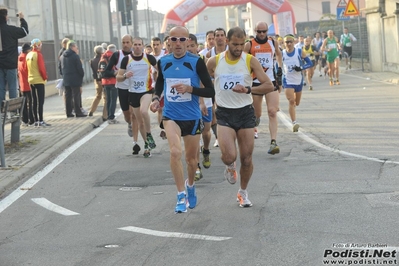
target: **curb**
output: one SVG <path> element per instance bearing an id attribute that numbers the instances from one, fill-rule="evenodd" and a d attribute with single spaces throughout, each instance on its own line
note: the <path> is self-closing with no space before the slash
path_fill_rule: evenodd
<path id="1" fill-rule="evenodd" d="M 0 181 L 0 194 L 2 198 L 6 196 L 6 192 L 11 189 L 27 177 L 35 174 L 41 169 L 45 167 L 53 159 L 61 153 L 61 152 L 81 138 L 82 136 L 87 134 L 97 127 L 103 123 L 102 117 L 100 116 L 93 121 L 85 123 L 72 132 L 72 133 L 58 142 L 51 146 L 44 152 L 39 155 L 28 163 L 20 168 L 16 170 L 11 170 L 12 172 L 6 177 Z M 8 169 L 3 171 L 9 171 Z"/>

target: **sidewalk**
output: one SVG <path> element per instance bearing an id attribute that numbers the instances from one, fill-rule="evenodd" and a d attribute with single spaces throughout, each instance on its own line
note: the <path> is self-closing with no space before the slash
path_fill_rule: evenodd
<path id="1" fill-rule="evenodd" d="M 102 114 L 103 103 L 101 101 L 93 117 L 79 118 L 67 118 L 64 110 L 63 97 L 56 95 L 45 98 L 44 109 L 44 119 L 51 127 L 41 127 L 37 128 L 32 126 L 26 127 L 21 126 L 21 138 L 19 143 L 10 144 L 11 124 L 5 125 L 4 137 L 6 154 L 5 159 L 7 168 L 0 168 L 0 195 L 5 191 L 15 185 L 21 180 L 34 174 L 41 169 L 48 163 L 69 146 L 98 126 L 103 123 Z M 82 100 L 83 107 L 88 110 L 95 95 L 94 83 L 89 83 L 83 86 Z"/>
<path id="2" fill-rule="evenodd" d="M 96 127 L 103 123 L 101 115 L 103 106 L 101 101 L 99 106 L 93 117 L 79 118 L 66 118 L 62 97 L 57 95 L 46 98 L 44 106 L 44 120 L 52 125 L 51 127 L 42 128 L 28 127 L 21 127 L 21 139 L 20 143 L 10 145 L 10 125 L 5 125 L 6 163 L 7 167 L 0 170 L 0 195 L 7 190 L 13 187 L 20 181 L 27 177 L 31 176 L 41 169 L 59 154 L 66 148 L 88 133 Z M 345 70 L 345 64 L 341 62 L 340 73 L 397 84 L 399 83 L 399 74 L 387 72 L 361 72 L 361 64 L 353 62 L 351 70 Z M 82 98 L 84 108 L 88 111 L 95 94 L 94 83 L 84 85 Z"/>

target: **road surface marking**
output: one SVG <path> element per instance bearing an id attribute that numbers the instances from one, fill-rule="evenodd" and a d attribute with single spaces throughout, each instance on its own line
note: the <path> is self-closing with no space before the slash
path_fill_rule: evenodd
<path id="1" fill-rule="evenodd" d="M 399 164 L 399 161 L 384 160 L 376 158 L 370 157 L 348 152 L 327 146 L 313 139 L 304 133 L 302 133 L 299 129 L 299 131 L 295 133 L 297 135 L 304 140 L 320 148 L 333 152 L 337 153 L 342 155 L 349 156 L 361 159 L 368 160 L 380 163 L 391 164 Z M 278 116 L 283 123 L 284 123 L 286 127 L 292 130 L 292 123 L 291 123 L 289 118 L 288 117 L 284 112 L 280 110 L 278 113 Z"/>
<path id="2" fill-rule="evenodd" d="M 13 203 L 21 197 L 26 193 L 36 184 L 62 162 L 72 153 L 99 133 L 109 125 L 108 123 L 103 123 L 98 127 L 96 128 L 84 137 L 66 149 L 59 155 L 49 164 L 29 179 L 19 187 L 6 197 L 0 201 L 0 214 Z M 122 112 L 120 109 L 115 115 L 117 118 Z"/>
<path id="3" fill-rule="evenodd" d="M 130 226 L 126 226 L 128 227 L 123 227 L 118 229 L 122 230 L 138 233 L 150 235 L 164 237 L 182 238 L 191 239 L 201 240 L 216 241 L 222 241 L 231 239 L 231 237 L 221 237 L 202 235 L 173 232 L 169 232 L 159 231 L 148 229 L 138 227 Z"/>
<path id="4" fill-rule="evenodd" d="M 72 211 L 60 206 L 55 204 L 51 202 L 45 198 L 32 198 L 31 200 L 40 206 L 41 206 L 44 208 L 57 213 L 66 216 L 79 215 L 81 214 Z"/>

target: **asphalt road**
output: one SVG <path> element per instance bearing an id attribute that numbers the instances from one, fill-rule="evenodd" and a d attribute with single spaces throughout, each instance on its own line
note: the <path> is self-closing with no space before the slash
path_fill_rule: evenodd
<path id="1" fill-rule="evenodd" d="M 33 177 L 41 180 L 34 185 L 24 184 L 15 193 L 26 192 L 0 214 L 0 266 L 33 265 L 37 266 L 56 265 L 229 265 L 314 266 L 331 264 L 330 259 L 342 259 L 348 265 L 375 265 L 392 259 L 391 265 L 398 265 L 395 251 L 399 249 L 397 218 L 399 214 L 399 99 L 397 86 L 350 75 L 341 75 L 341 86 L 330 87 L 324 78 L 315 77 L 313 92 L 304 87 L 301 105 L 296 109 L 301 132 L 293 133 L 287 118 L 288 108 L 284 92 L 280 96 L 280 102 L 278 142 L 281 152 L 274 156 L 266 154 L 270 140 L 267 123 L 267 113 L 265 107 L 253 158 L 255 170 L 248 189 L 254 207 L 250 208 L 239 208 L 236 199 L 238 184 L 232 186 L 223 179 L 223 166 L 218 148 L 211 148 L 212 167 L 204 170 L 204 178 L 197 183 L 198 206 L 184 214 L 174 214 L 176 190 L 170 171 L 167 141 L 156 138 L 157 146 L 151 158 L 131 154 L 131 140 L 126 133 L 127 126 L 119 115 L 119 124 L 101 126 L 56 161 L 49 173 Z M 154 136 L 158 136 L 159 130 L 152 115 Z M 375 248 L 387 252 L 384 256 L 374 252 Z M 361 260 L 380 260 L 364 264 L 359 264 Z M 355 251 L 363 251 L 363 256 L 355 256 Z"/>

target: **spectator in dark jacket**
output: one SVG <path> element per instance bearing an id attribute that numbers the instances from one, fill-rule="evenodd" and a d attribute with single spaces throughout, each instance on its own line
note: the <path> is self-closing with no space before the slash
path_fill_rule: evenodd
<path id="1" fill-rule="evenodd" d="M 67 45 L 70 40 L 71 39 L 65 38 L 64 38 L 61 43 L 62 47 L 59 52 L 58 55 L 58 68 L 60 76 L 62 76 L 62 72 L 61 63 L 60 59 L 63 54 L 66 50 Z"/>
<path id="2" fill-rule="evenodd" d="M 75 111 L 76 117 L 87 117 L 81 110 L 80 105 L 80 87 L 82 86 L 84 74 L 82 63 L 78 54 L 78 48 L 77 43 L 71 40 L 67 45 L 68 49 L 64 52 L 61 58 L 62 71 L 63 75 L 63 82 L 65 87 L 66 107 L 66 113 L 67 117 L 73 117 L 72 110 L 72 104 Z"/>
<path id="3" fill-rule="evenodd" d="M 17 77 L 18 55 L 18 39 L 22 38 L 28 35 L 28 26 L 25 20 L 22 12 L 18 13 L 20 19 L 21 27 L 16 27 L 11 25 L 7 25 L 8 15 L 8 11 L 5 7 L 0 7 L 0 104 L 5 100 L 6 90 L 6 86 L 8 83 L 9 93 L 9 98 L 17 98 Z"/>

